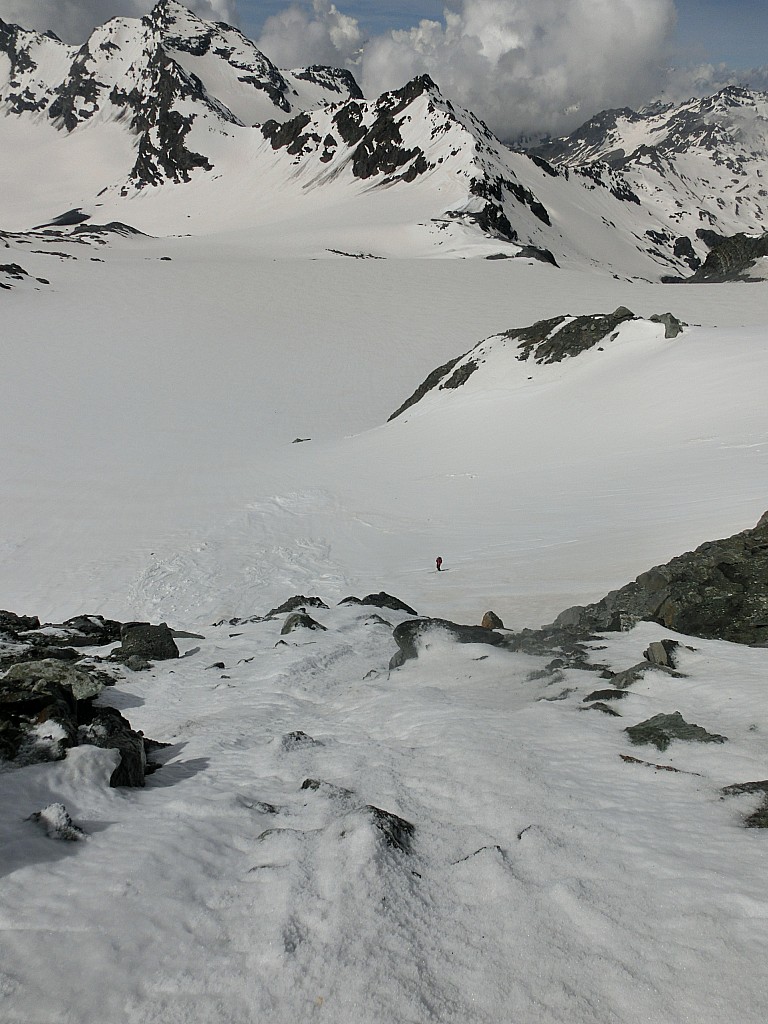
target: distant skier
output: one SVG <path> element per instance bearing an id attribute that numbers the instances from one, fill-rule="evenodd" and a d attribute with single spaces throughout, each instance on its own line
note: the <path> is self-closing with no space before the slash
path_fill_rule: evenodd
<path id="1" fill-rule="evenodd" d="M 436 569 L 439 573 L 441 570 L 443 560 L 439 555 L 436 559 Z"/>

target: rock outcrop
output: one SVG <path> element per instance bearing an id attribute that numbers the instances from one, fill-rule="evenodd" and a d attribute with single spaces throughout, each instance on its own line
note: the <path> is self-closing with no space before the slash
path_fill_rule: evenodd
<path id="1" fill-rule="evenodd" d="M 553 625 L 585 631 L 626 630 L 643 620 L 653 621 L 683 634 L 755 645 L 768 644 L 768 513 L 762 517 L 757 526 L 725 539 L 709 542 L 662 565 L 655 566 L 621 589 L 610 593 L 597 603 L 569 608 L 558 616 Z"/>

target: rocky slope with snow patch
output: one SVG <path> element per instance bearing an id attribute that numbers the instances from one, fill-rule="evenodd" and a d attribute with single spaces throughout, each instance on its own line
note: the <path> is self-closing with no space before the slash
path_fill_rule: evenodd
<path id="1" fill-rule="evenodd" d="M 675 338 L 684 326 L 670 313 L 652 315 L 646 322 L 623 305 L 610 314 L 592 314 L 577 316 L 562 315 L 538 322 L 528 327 L 513 329 L 482 341 L 468 352 L 435 369 L 415 391 L 388 419 L 393 420 L 425 398 L 430 392 L 452 390 L 462 387 L 480 369 L 481 388 L 489 379 L 497 379 L 509 366 L 510 354 L 516 363 L 540 365 L 559 363 L 594 348 L 600 351 L 620 339 L 622 325 L 633 322 L 636 328 L 645 325 L 653 336 L 662 329 L 665 338 Z"/>

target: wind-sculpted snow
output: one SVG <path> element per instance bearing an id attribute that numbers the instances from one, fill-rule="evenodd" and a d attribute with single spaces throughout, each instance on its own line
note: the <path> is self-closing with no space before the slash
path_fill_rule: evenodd
<path id="1" fill-rule="evenodd" d="M 90 727 L 62 760 L 20 768 L 3 764 L 0 818 L 5 927 L 0 935 L 4 1010 L 20 1021 L 56 1017 L 62 1001 L 84 1022 L 135 1024 L 157 1015 L 209 1024 L 264 1020 L 284 1024 L 329 1011 L 340 1024 L 416 1022 L 519 1021 L 561 1022 L 677 1020 L 694 1011 L 702 1024 L 717 1024 L 722 999 L 741 1023 L 760 1024 L 764 1005 L 762 974 L 763 855 L 755 828 L 765 827 L 762 757 L 764 658 L 760 651 L 682 636 L 676 678 L 652 666 L 621 695 L 613 715 L 582 713 L 605 677 L 642 657 L 642 650 L 669 635 L 655 624 L 586 641 L 575 663 L 558 639 L 519 635 L 516 649 L 453 640 L 447 631 L 425 633 L 418 655 L 390 674 L 393 633 L 357 605 L 323 610 L 326 632 L 281 637 L 279 620 L 207 627 L 204 639 L 182 642 L 183 657 L 140 674 L 122 670 L 107 699 L 130 710 L 134 724 L 169 743 L 144 788 L 126 794 L 108 786 L 119 756 L 112 739 Z M 676 937 L 661 968 L 657 952 L 672 930 Z M 108 987 L 81 983 L 93 973 L 110 976 Z M 410 620 L 390 610 L 401 630 Z"/>

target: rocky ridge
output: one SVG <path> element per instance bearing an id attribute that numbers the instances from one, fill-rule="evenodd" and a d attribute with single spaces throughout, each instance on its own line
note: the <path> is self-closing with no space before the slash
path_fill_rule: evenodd
<path id="1" fill-rule="evenodd" d="M 53 36 L 28 31 L 0 20 L 0 54 L 5 53 L 10 65 L 7 78 L 0 77 L 0 110 L 17 115 L 34 114 L 47 117 L 56 128 L 69 133 L 87 124 L 121 120 L 138 139 L 138 155 L 129 177 L 136 186 L 156 185 L 164 181 L 185 182 L 194 168 L 213 169 L 209 157 L 184 144 L 195 122 L 208 122 L 211 130 L 250 124 L 267 116 L 289 116 L 302 107 L 345 95 L 359 95 L 359 88 L 349 72 L 322 68 L 300 69 L 285 76 L 236 28 L 202 20 L 174 0 L 162 0 L 142 20 L 116 17 L 96 29 L 82 46 L 72 48 Z"/>
<path id="2" fill-rule="evenodd" d="M 618 339 L 621 325 L 639 319 L 627 307 L 618 307 L 613 313 L 573 316 L 563 315 L 537 322 L 527 327 L 515 328 L 479 342 L 473 349 L 435 369 L 402 405 L 389 416 L 390 422 L 420 401 L 431 392 L 442 390 L 454 390 L 462 386 L 486 363 L 490 372 L 498 372 L 498 356 L 511 346 L 517 362 L 530 362 L 538 365 L 562 362 L 594 348 L 603 348 Z M 674 339 L 681 333 L 685 325 L 670 313 L 651 315 L 648 322 L 663 325 L 665 338 Z"/>

